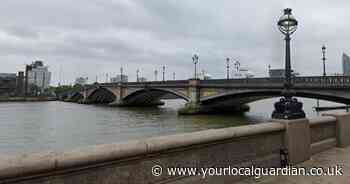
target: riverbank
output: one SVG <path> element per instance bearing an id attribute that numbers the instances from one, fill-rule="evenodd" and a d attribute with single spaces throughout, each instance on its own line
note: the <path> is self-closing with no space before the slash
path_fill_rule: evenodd
<path id="1" fill-rule="evenodd" d="M 55 97 L 0 97 L 0 102 L 33 102 L 50 101 L 55 101 L 58 99 Z"/>

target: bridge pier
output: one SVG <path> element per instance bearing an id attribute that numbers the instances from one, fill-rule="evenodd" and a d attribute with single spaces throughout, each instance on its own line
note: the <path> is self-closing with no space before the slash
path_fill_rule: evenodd
<path id="1" fill-rule="evenodd" d="M 77 102 L 80 104 L 89 104 L 87 103 L 88 99 L 87 101 L 88 95 L 88 89 L 84 88 L 82 93 L 83 95 L 83 99 L 82 99 L 79 101 Z"/>
<path id="2" fill-rule="evenodd" d="M 204 114 L 208 114 L 229 113 L 234 113 L 243 112 L 249 110 L 249 106 L 245 105 L 236 105 L 236 104 L 228 106 L 222 107 L 216 107 L 205 105 L 202 104 L 200 98 L 201 100 L 201 84 L 199 79 L 190 79 L 189 81 L 188 94 L 190 101 L 184 105 L 186 106 L 180 109 L 179 109 L 178 113 L 181 115 L 187 115 Z"/>
<path id="3" fill-rule="evenodd" d="M 178 113 L 181 115 L 185 115 L 206 114 L 225 114 L 240 113 L 245 112 L 249 110 L 249 106 L 245 104 L 237 104 L 221 106 L 214 106 L 206 105 L 202 104 L 200 100 L 201 98 L 201 87 L 200 80 L 198 79 L 189 79 L 188 95 L 190 99 L 190 101 L 184 105 L 186 106 L 180 109 L 179 109 Z"/>
<path id="4" fill-rule="evenodd" d="M 203 110 L 203 109 L 200 103 L 200 79 L 189 79 L 188 95 L 190 100 L 191 101 L 187 102 L 183 108 L 179 109 L 178 113 L 183 115 L 198 114 L 202 112 Z"/>
<path id="5" fill-rule="evenodd" d="M 124 94 L 126 94 L 127 87 L 122 83 L 119 83 L 117 87 L 117 94 L 115 95 L 116 97 L 114 101 L 108 104 L 110 106 L 114 106 L 118 107 L 121 106 L 125 106 L 125 103 L 124 105 L 122 98 L 123 100 Z"/>

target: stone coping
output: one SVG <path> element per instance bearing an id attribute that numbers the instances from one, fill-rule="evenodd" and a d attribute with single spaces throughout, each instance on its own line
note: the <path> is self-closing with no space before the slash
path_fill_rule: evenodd
<path id="1" fill-rule="evenodd" d="M 18 177 L 22 177 L 55 171 L 60 171 L 91 166 L 110 161 L 117 161 L 120 159 L 134 158 L 138 156 L 142 157 L 147 154 L 160 152 L 178 148 L 184 148 L 193 145 L 205 144 L 217 142 L 230 139 L 273 132 L 283 131 L 285 127 L 282 123 L 266 123 L 219 129 L 213 129 L 196 132 L 157 137 L 141 140 L 137 140 L 113 144 L 106 144 L 86 147 L 65 152 L 46 152 L 26 155 L 26 154 L 14 157 L 0 158 L 0 180 Z"/>
<path id="2" fill-rule="evenodd" d="M 348 112 L 334 112 L 330 113 L 323 113 L 322 116 L 338 116 L 339 117 L 350 116 L 350 113 Z"/>
<path id="3" fill-rule="evenodd" d="M 311 127 L 316 126 L 322 124 L 332 123 L 336 123 L 337 119 L 335 117 L 331 116 L 327 116 L 323 114 L 322 117 L 320 117 L 309 119 L 310 128 Z"/>

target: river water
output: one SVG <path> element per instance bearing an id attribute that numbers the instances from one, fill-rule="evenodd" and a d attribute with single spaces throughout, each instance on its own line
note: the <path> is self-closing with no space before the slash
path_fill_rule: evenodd
<path id="1" fill-rule="evenodd" d="M 165 105 L 160 107 L 146 108 L 122 108 L 91 105 L 85 105 L 55 101 L 51 102 L 2 103 L 0 103 L 0 154 L 19 154 L 46 151 L 48 150 L 61 151 L 92 145 L 118 142 L 135 139 L 140 139 L 155 136 L 197 131 L 207 129 L 237 126 L 268 121 L 272 111 L 273 103 L 279 100 L 275 98 L 255 102 L 250 104 L 251 110 L 245 114 L 239 115 L 211 115 L 177 116 L 177 109 L 183 106 L 184 102 L 180 100 L 167 100 Z M 311 109 L 316 105 L 316 100 L 300 98 L 304 103 L 304 108 L 308 117 L 314 117 L 318 114 Z M 320 101 L 320 106 L 326 106 L 337 105 L 335 103 Z"/>

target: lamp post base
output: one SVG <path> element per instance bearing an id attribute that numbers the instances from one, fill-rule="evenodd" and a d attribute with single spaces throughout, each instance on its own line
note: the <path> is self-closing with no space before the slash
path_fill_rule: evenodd
<path id="1" fill-rule="evenodd" d="M 275 109 L 272 114 L 272 118 L 275 119 L 285 119 L 289 120 L 292 119 L 296 119 L 305 118 L 305 113 L 303 110 L 303 106 L 302 102 L 297 102 L 299 101 L 295 98 L 289 97 L 282 97 L 279 102 L 276 102 L 274 106 L 276 108 Z"/>

